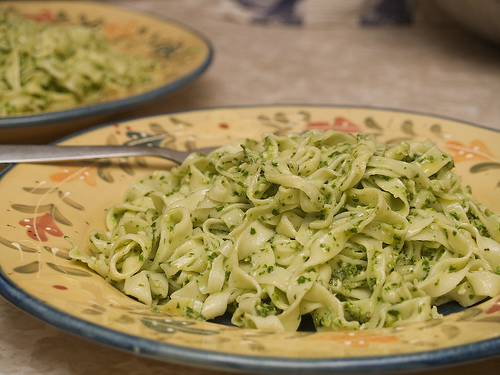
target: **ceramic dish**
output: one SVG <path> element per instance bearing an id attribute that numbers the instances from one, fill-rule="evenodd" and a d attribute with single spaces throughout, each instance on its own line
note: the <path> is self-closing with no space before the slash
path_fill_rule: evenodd
<path id="1" fill-rule="evenodd" d="M 157 18 L 151 15 L 99 2 L 79 1 L 4 1 L 0 3 L 0 9 L 12 9 L 24 16 L 32 19 L 60 24 L 82 25 L 96 28 L 103 32 L 123 54 L 142 55 L 149 59 L 155 59 L 160 65 L 160 78 L 131 92 L 93 104 L 89 104 L 64 110 L 27 115 L 0 117 L 0 138 L 3 143 L 38 143 L 50 134 L 53 141 L 83 128 L 111 121 L 110 116 L 114 113 L 143 105 L 178 90 L 200 76 L 210 65 L 213 52 L 210 43 L 196 31 L 172 21 Z"/>
<path id="2" fill-rule="evenodd" d="M 54 326 L 97 342 L 130 351 L 130 355 L 140 354 L 183 364 L 230 370 L 289 374 L 296 373 L 321 374 L 333 372 L 356 373 L 386 373 L 392 371 L 414 370 L 464 362 L 500 354 L 500 296 L 464 310 L 450 308 L 445 318 L 396 328 L 364 331 L 319 333 L 305 331 L 281 333 L 242 329 L 219 323 L 203 322 L 151 312 L 140 303 L 125 296 L 83 265 L 68 260 L 69 245 L 63 236 L 74 237 L 83 248 L 91 230 L 104 227 L 104 210 L 120 200 L 131 181 L 152 170 L 172 166 L 170 162 L 149 158 L 130 158 L 126 160 L 105 160 L 70 164 L 14 165 L 3 172 L 0 182 L 0 293 L 18 307 Z M 258 138 L 264 131 L 284 134 L 312 129 L 338 129 L 353 133 L 361 132 L 375 134 L 383 141 L 415 140 L 422 141 L 429 138 L 455 157 L 457 172 L 483 202 L 494 209 L 500 210 L 499 181 L 500 155 L 497 146 L 500 141 L 500 133 L 458 121 L 421 114 L 382 109 L 320 106 L 265 106 L 200 110 L 141 118 L 85 131 L 63 141 L 64 144 L 151 144 L 187 149 L 219 144 L 244 136 Z"/>

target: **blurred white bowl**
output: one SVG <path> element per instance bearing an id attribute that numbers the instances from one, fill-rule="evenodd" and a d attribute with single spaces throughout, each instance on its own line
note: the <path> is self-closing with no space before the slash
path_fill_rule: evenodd
<path id="1" fill-rule="evenodd" d="M 434 0 L 440 9 L 459 24 L 470 31 L 487 39 L 495 43 L 500 43 L 500 0 Z"/>

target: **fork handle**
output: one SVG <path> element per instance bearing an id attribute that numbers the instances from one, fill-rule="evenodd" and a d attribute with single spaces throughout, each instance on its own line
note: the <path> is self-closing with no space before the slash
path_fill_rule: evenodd
<path id="1" fill-rule="evenodd" d="M 154 156 L 163 158 L 180 163 L 185 159 L 189 152 L 174 150 L 165 148 L 144 146 L 73 146 L 51 145 L 0 145 L 0 163 L 40 162 L 79 160 L 85 160 L 101 158 L 111 158 L 133 156 Z"/>

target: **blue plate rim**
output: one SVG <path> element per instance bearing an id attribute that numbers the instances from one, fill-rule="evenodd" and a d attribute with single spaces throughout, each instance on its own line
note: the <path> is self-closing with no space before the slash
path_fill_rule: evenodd
<path id="1" fill-rule="evenodd" d="M 390 355 L 341 358 L 330 357 L 300 359 L 296 358 L 233 354 L 185 347 L 157 341 L 124 333 L 86 321 L 68 314 L 25 292 L 8 278 L 0 265 L 0 294 L 10 303 L 40 320 L 66 332 L 100 344 L 143 356 L 187 366 L 219 370 L 249 372 L 264 374 L 302 374 L 306 372 L 311 375 L 324 375 L 333 373 L 350 374 L 382 374 L 419 371 L 459 365 L 486 359 L 500 355 L 500 337 L 480 341 L 473 343 L 437 350 L 426 350 L 413 353 Z M 214 110 L 262 108 L 313 108 L 354 109 L 392 112 L 419 115 L 452 121 L 496 132 L 500 130 L 451 117 L 410 110 L 356 105 L 311 104 L 266 104 L 262 105 L 245 105 L 210 107 L 148 115 L 119 121 L 126 122 L 168 115 Z M 113 125 L 114 121 L 79 131 L 60 139 L 58 142 L 76 137 L 82 134 Z M 17 164 L 12 164 L 0 172 L 0 180 L 5 177 L 10 169 Z"/>
<path id="2" fill-rule="evenodd" d="M 280 375 L 295 374 L 324 375 L 339 371 L 343 374 L 386 374 L 392 372 L 402 372 L 431 369 L 466 363 L 500 355 L 500 338 L 496 338 L 450 348 L 395 355 L 354 357 L 344 358 L 326 357 L 302 359 L 284 357 L 273 357 L 227 353 L 184 347 L 135 336 L 110 329 L 67 314 L 26 293 L 9 280 L 0 267 L 0 294 L 10 303 L 40 320 L 66 332 L 103 345 L 135 354 L 177 364 L 217 370 L 225 370 Z"/>

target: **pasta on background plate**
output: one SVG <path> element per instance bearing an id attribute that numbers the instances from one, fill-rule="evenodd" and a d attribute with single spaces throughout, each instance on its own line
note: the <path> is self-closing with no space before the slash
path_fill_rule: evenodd
<path id="1" fill-rule="evenodd" d="M 297 331 L 303 315 L 311 315 L 317 330 L 373 329 L 439 317 L 436 306 L 453 300 L 466 307 L 500 293 L 500 215 L 479 203 L 454 172 L 452 157 L 438 149 L 431 141 L 386 145 L 369 136 L 316 130 L 289 136 L 263 134 L 260 141 L 246 139 L 233 142 L 206 155 L 192 154 L 180 165 L 170 170 L 158 170 L 133 183 L 129 188 L 123 201 L 107 211 L 107 230 L 97 230 L 90 235 L 91 256 L 75 247 L 70 253 L 73 258 L 84 263 L 126 294 L 148 305 L 153 309 L 207 321 L 230 311 L 235 326 L 281 331 Z"/>
<path id="2" fill-rule="evenodd" d="M 0 10 L 0 116 L 29 115 L 43 112 L 69 109 L 86 104 L 95 104 L 107 98 L 113 98 L 129 92 L 136 87 L 152 81 L 160 76 L 157 61 L 147 58 L 124 54 L 118 50 L 103 32 L 89 26 L 75 25 L 60 25 L 56 23 L 31 20 L 11 10 Z"/>

